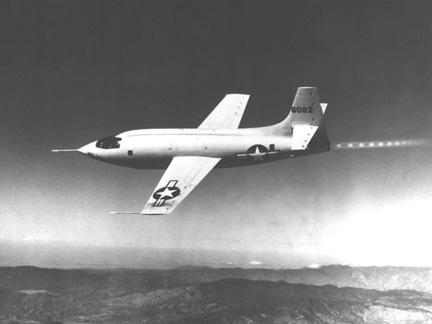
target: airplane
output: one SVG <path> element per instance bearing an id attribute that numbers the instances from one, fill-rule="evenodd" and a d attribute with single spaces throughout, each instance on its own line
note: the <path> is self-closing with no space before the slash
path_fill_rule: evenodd
<path id="1" fill-rule="evenodd" d="M 130 214 L 159 215 L 170 214 L 191 192 L 213 168 L 238 167 L 259 164 L 326 152 L 330 150 L 330 145 L 323 119 L 328 104 L 320 102 L 317 87 L 299 87 L 287 116 L 282 122 L 270 126 L 250 128 L 238 128 L 250 96 L 246 94 L 227 94 L 205 120 L 195 129 L 144 129 L 127 131 L 117 135 L 100 139 L 77 149 L 51 150 L 55 152 L 78 152 L 96 160 L 116 165 L 140 169 L 167 169 L 141 212 L 110 212 L 116 214 Z"/>

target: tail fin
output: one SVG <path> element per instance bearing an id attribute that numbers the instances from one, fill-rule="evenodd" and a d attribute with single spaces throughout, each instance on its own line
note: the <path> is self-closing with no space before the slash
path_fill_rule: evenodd
<path id="1" fill-rule="evenodd" d="M 286 135 L 292 135 L 293 139 L 292 150 L 303 150 L 318 145 L 322 147 L 323 145 L 327 147 L 329 143 L 323 121 L 324 112 L 327 107 L 327 104 L 321 104 L 317 88 L 313 87 L 299 87 L 295 96 L 290 112 L 285 120 L 274 126 L 273 134 Z"/>
<path id="2" fill-rule="evenodd" d="M 280 124 L 286 131 L 291 132 L 291 127 L 298 125 L 304 125 L 319 126 L 323 118 L 323 111 L 321 107 L 320 102 L 319 96 L 317 88 L 313 87 L 299 87 L 295 96 L 290 112 L 285 120 Z"/>

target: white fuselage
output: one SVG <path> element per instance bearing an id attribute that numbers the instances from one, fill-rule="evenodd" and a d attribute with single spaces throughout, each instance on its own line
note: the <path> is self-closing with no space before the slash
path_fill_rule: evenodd
<path id="1" fill-rule="evenodd" d="M 167 167 L 172 158 L 180 156 L 195 156 L 220 158 L 221 160 L 217 167 L 233 167 L 275 161 L 283 159 L 313 153 L 302 151 L 292 151 L 292 136 L 271 135 L 268 127 L 229 130 L 187 129 L 148 129 L 128 131 L 112 137 L 93 142 L 79 149 L 81 153 L 103 162 L 140 169 L 162 169 Z M 117 143 L 113 147 L 109 147 L 110 140 Z"/>

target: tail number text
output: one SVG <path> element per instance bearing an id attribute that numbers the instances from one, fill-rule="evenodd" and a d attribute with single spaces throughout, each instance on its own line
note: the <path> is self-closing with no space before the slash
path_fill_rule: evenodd
<path id="1" fill-rule="evenodd" d="M 291 110 L 292 113 L 313 113 L 313 107 L 292 107 Z"/>

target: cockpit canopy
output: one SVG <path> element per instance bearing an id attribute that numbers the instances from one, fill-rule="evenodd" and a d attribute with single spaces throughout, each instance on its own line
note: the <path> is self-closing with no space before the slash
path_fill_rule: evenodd
<path id="1" fill-rule="evenodd" d="M 98 140 L 96 143 L 96 147 L 103 149 L 111 149 L 120 148 L 120 143 L 119 143 L 122 139 L 118 137 L 112 136 Z"/>

